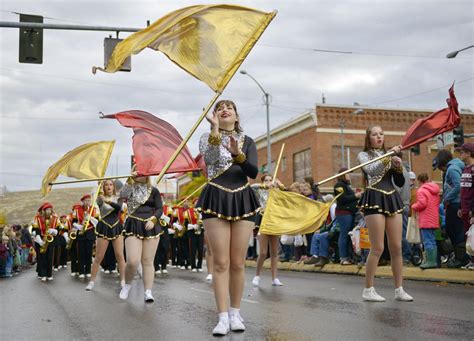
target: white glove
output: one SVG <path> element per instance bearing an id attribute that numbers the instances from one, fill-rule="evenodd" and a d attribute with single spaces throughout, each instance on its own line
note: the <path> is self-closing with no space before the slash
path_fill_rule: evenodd
<path id="1" fill-rule="evenodd" d="M 171 235 L 174 235 L 175 231 L 172 229 L 168 229 L 168 233 Z"/>
<path id="2" fill-rule="evenodd" d="M 202 215 L 203 214 L 199 213 L 199 220 L 202 220 Z"/>
<path id="3" fill-rule="evenodd" d="M 193 224 L 188 224 L 187 229 L 188 227 L 188 231 L 189 230 L 197 229 L 197 225 Z"/>
<path id="4" fill-rule="evenodd" d="M 164 221 L 165 222 L 167 223 L 165 224 L 169 224 L 170 222 L 170 218 L 167 216 L 163 214 L 162 214 L 160 218 L 160 220 Z"/>
<path id="5" fill-rule="evenodd" d="M 77 223 L 73 223 L 73 225 L 74 229 L 79 230 L 81 230 L 83 227 L 83 225 Z"/>
<path id="6" fill-rule="evenodd" d="M 174 224 L 173 222 L 173 227 L 179 231 L 182 231 L 183 230 L 183 226 L 176 222 Z"/>
<path id="7" fill-rule="evenodd" d="M 69 243 L 69 237 L 68 232 L 64 232 L 63 235 L 62 235 L 66 242 L 67 243 Z"/>
<path id="8" fill-rule="evenodd" d="M 56 236 L 58 232 L 56 229 L 50 228 L 49 230 L 48 228 L 48 233 L 54 236 Z"/>
<path id="9" fill-rule="evenodd" d="M 41 246 L 43 246 L 45 243 L 44 242 L 38 234 L 35 238 L 35 242 Z"/>
<path id="10" fill-rule="evenodd" d="M 33 236 L 31 237 L 36 237 L 36 231 L 32 231 L 31 235 Z"/>
<path id="11" fill-rule="evenodd" d="M 98 221 L 95 217 L 91 217 L 90 219 L 90 223 L 95 227 L 96 225 L 97 227 Z"/>

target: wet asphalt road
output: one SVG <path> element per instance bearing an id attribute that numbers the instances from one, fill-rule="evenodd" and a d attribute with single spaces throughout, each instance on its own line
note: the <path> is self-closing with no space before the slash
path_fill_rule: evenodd
<path id="1" fill-rule="evenodd" d="M 212 339 L 233 340 L 449 340 L 474 340 L 474 286 L 442 285 L 435 283 L 406 281 L 404 287 L 416 300 L 412 303 L 394 302 L 391 279 L 377 279 L 376 284 L 377 291 L 388 299 L 386 303 L 364 303 L 360 298 L 363 282 L 363 277 L 311 273 L 281 272 L 279 278 L 284 283 L 284 287 L 272 287 L 268 270 L 263 273 L 260 288 L 253 288 L 250 283 L 255 269 L 246 269 L 246 284 L 241 311 L 247 330 L 243 333 L 233 333 L 221 338 L 213 338 L 210 333 L 216 322 L 215 304 L 211 285 L 205 282 L 206 273 L 193 273 L 183 270 L 169 269 L 169 275 L 157 275 L 153 292 L 156 300 L 154 304 L 145 304 L 143 300 L 143 289 L 141 281 L 135 281 L 128 301 L 124 302 L 118 299 L 119 285 L 118 278 L 112 275 L 99 274 L 93 293 L 84 291 L 86 282 L 71 278 L 65 269 L 56 274 L 53 282 L 40 283 L 32 268 L 10 280 L 0 280 L 1 309 L 0 326 L 0 340 L 208 340 Z"/>

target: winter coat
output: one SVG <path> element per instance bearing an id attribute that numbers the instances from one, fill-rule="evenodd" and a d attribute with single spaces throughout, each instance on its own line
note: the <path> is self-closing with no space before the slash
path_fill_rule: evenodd
<path id="1" fill-rule="evenodd" d="M 417 194 L 417 200 L 412 206 L 413 211 L 418 212 L 418 222 L 419 228 L 439 228 L 439 214 L 440 196 L 439 198 L 440 189 L 438 185 L 432 182 L 426 182 L 418 189 Z"/>
<path id="2" fill-rule="evenodd" d="M 357 211 L 357 206 L 358 199 L 355 194 L 355 193 L 348 182 L 343 180 L 338 180 L 334 187 L 334 195 L 337 196 L 342 192 L 343 193 L 337 200 L 337 206 L 336 211 L 346 211 L 352 213 L 350 214 L 355 214 Z"/>
<path id="3" fill-rule="evenodd" d="M 460 159 L 456 158 L 448 162 L 446 171 L 444 175 L 443 188 L 443 201 L 448 204 L 460 204 L 460 189 L 461 175 L 465 166 L 463 162 Z"/>

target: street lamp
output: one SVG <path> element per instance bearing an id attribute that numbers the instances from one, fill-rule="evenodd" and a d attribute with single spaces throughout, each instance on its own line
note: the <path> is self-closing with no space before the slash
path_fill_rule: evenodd
<path id="1" fill-rule="evenodd" d="M 269 100 L 270 94 L 267 93 L 255 78 L 245 71 L 241 70 L 240 72 L 241 74 L 249 76 L 258 86 L 264 94 L 265 98 L 266 111 L 267 133 L 266 132 L 267 142 L 267 172 L 270 174 L 272 170 L 271 161 L 271 150 L 270 133 L 270 129 L 269 108 Z"/>
<path id="2" fill-rule="evenodd" d="M 344 167 L 345 165 L 344 137 L 345 118 L 343 116 L 340 121 L 341 135 L 341 167 Z M 349 116 L 353 115 L 357 115 L 365 113 L 363 112 L 365 111 L 361 108 L 358 109 L 349 114 Z"/>
<path id="3" fill-rule="evenodd" d="M 446 56 L 446 58 L 455 58 L 459 52 L 466 50 L 470 48 L 473 48 L 474 46 L 474 45 L 472 45 L 467 47 L 466 47 L 462 49 L 448 53 Z"/>

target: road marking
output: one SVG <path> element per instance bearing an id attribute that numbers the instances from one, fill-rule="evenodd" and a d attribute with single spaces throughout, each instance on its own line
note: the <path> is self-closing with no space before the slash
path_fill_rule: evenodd
<path id="1" fill-rule="evenodd" d="M 215 294 L 211 291 L 194 288 L 191 288 L 191 290 L 198 292 L 206 293 L 209 294 L 213 295 Z M 260 302 L 243 298 L 242 297 L 242 301 L 249 303 L 255 304 L 259 304 Z"/>

